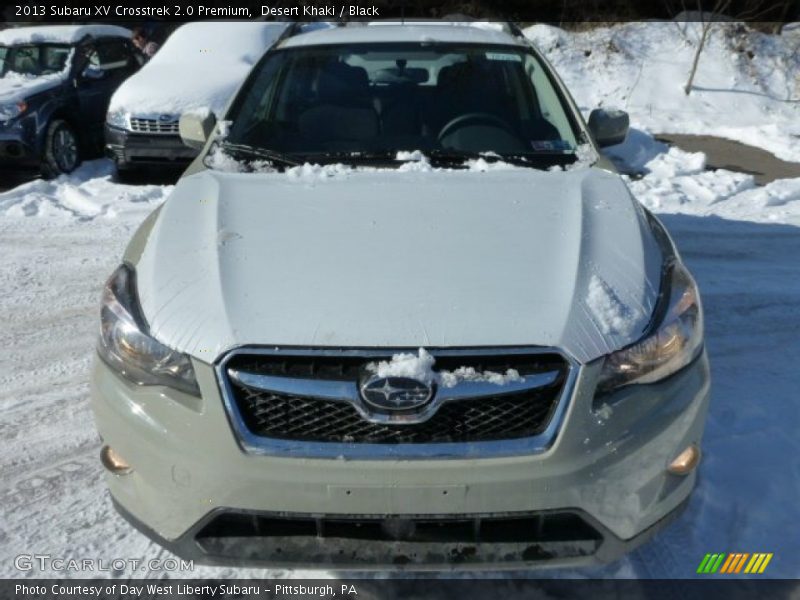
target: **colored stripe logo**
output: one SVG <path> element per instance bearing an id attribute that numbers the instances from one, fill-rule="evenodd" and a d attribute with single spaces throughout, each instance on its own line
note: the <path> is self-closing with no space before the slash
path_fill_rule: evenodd
<path id="1" fill-rule="evenodd" d="M 742 573 L 749 574 L 762 574 L 773 557 L 773 553 L 722 553 L 712 554 L 710 553 L 705 555 L 697 569 L 697 574 L 738 574 Z"/>

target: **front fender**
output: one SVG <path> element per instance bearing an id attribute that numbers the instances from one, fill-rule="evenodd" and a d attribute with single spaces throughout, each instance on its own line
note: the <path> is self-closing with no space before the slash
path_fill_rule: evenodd
<path id="1" fill-rule="evenodd" d="M 35 107 L 29 110 L 33 119 L 33 127 L 35 131 L 35 151 L 41 154 L 44 149 L 48 125 L 55 118 L 63 119 L 74 124 L 75 118 L 79 113 L 79 107 L 75 98 L 71 82 L 65 82 L 64 84 L 48 90 L 35 96 L 27 101 Z"/>

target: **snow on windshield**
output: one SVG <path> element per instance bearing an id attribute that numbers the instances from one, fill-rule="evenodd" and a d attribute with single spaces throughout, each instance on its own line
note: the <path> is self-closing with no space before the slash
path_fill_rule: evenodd
<path id="1" fill-rule="evenodd" d="M 393 162 L 401 163 L 395 167 L 378 167 L 365 165 L 353 166 L 338 162 L 321 164 L 309 162 L 285 169 L 286 176 L 298 180 L 312 180 L 325 179 L 360 172 L 387 172 L 391 171 L 428 173 L 462 171 L 475 172 L 484 172 L 510 170 L 520 171 L 529 168 L 510 163 L 488 153 L 477 158 L 466 158 L 461 162 L 455 161 L 454 166 L 433 166 L 428 156 L 419 150 L 397 152 Z M 279 171 L 273 163 L 267 160 L 245 160 L 236 158 L 218 144 L 212 147 L 204 160 L 205 166 L 214 170 L 230 173 L 278 173 Z M 562 170 L 572 170 L 578 168 L 586 168 L 592 165 L 596 156 L 591 150 L 591 159 L 580 159 L 573 165 L 569 165 Z M 561 171 L 562 167 L 550 167 L 549 172 Z M 225 137 L 218 134 L 217 141 L 222 141 Z M 387 159 L 386 163 L 391 163 L 393 159 Z"/>

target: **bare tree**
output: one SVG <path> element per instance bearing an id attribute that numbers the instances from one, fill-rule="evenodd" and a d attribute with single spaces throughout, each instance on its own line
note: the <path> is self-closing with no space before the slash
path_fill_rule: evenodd
<path id="1" fill-rule="evenodd" d="M 695 54 L 687 83 L 684 87 L 685 94 L 688 96 L 692 88 L 693 82 L 699 62 L 700 56 L 703 50 L 711 27 L 728 7 L 732 0 L 717 0 L 710 14 L 710 18 L 706 19 L 706 15 L 703 11 L 699 0 L 698 1 L 698 10 L 701 26 L 701 36 Z"/>

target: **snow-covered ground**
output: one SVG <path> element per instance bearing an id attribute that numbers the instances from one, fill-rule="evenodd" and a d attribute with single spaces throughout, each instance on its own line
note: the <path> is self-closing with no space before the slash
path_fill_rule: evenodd
<path id="1" fill-rule="evenodd" d="M 759 33 L 736 23 L 716 23 L 711 26 L 689 97 L 684 91 L 701 33 L 701 23 L 641 22 L 599 28 L 573 33 L 541 24 L 526 28 L 525 33 L 550 60 L 585 113 L 596 107 L 619 108 L 629 111 L 634 127 L 653 133 L 676 133 L 714 135 L 761 147 L 787 161 L 800 161 L 800 27 L 788 25 L 780 36 Z"/>
<path id="2" fill-rule="evenodd" d="M 636 129 L 617 155 L 648 172 L 630 184 L 637 197 L 662 218 L 698 281 L 706 310 L 707 344 L 712 365 L 713 395 L 704 445 L 705 456 L 698 487 L 684 516 L 644 547 L 615 564 L 605 568 L 556 573 L 569 576 L 690 577 L 706 552 L 774 552 L 766 577 L 800 577 L 800 539 L 795 533 L 800 514 L 800 439 L 795 433 L 800 420 L 800 404 L 796 400 L 800 349 L 800 179 L 782 180 L 757 188 L 751 176 L 724 171 L 704 171 L 704 155 L 690 154 L 656 143 L 643 130 L 652 125 L 641 103 L 628 103 Z M 125 244 L 144 217 L 169 195 L 169 186 L 130 186 L 113 183 L 108 161 L 89 162 L 72 175 L 48 183 L 37 179 L 0 194 L 0 344 L 4 349 L 0 365 L 0 577 L 25 576 L 14 569 L 13 560 L 17 554 L 48 554 L 54 557 L 143 558 L 166 557 L 165 552 L 129 527 L 113 510 L 104 487 L 98 457 L 99 443 L 88 406 L 88 372 L 98 325 L 98 303 L 102 283 L 117 264 Z M 638 68 L 635 57 L 588 69 L 565 62 L 557 65 L 582 107 L 597 105 L 590 83 L 582 84 L 579 77 L 602 77 L 623 83 L 623 74 Z M 722 133 L 739 119 L 710 111 L 686 118 L 701 133 Z M 200 568 L 176 576 L 272 576 L 276 573 L 224 568 Z M 618 47 L 648 41 L 633 24 L 615 28 L 613 35 Z M 765 111 L 760 128 L 776 121 Z M 33 570 L 31 576 L 71 574 Z M 121 572 L 120 576 L 143 576 L 149 573 Z M 696 85 L 708 85 L 701 70 Z M 779 135 L 767 141 L 780 149 Z M 655 47 L 660 37 L 646 43 Z"/>

